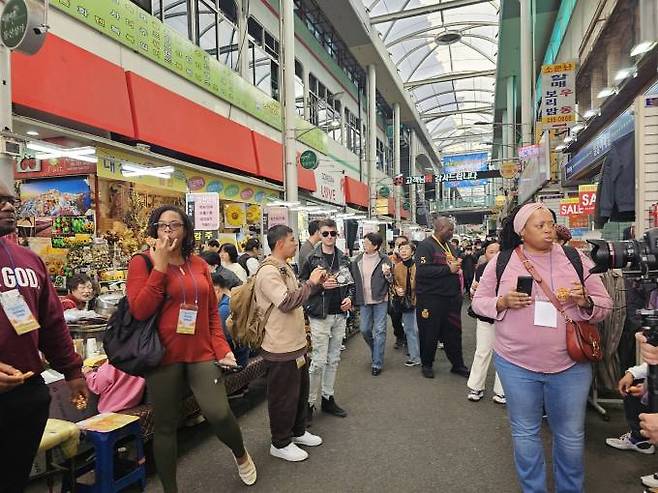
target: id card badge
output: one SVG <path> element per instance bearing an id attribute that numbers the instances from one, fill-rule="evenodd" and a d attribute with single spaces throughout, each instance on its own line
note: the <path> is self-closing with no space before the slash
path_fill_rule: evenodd
<path id="1" fill-rule="evenodd" d="M 180 308 L 177 327 L 176 331 L 178 334 L 191 335 L 195 334 L 196 321 L 198 313 L 198 307 L 195 305 L 186 304 L 182 304 Z"/>
<path id="2" fill-rule="evenodd" d="M 554 305 L 548 300 L 540 298 L 536 298 L 534 304 L 534 325 L 552 328 L 557 328 L 557 318 L 558 312 Z"/>
<path id="3" fill-rule="evenodd" d="M 305 356 L 301 356 L 297 358 L 296 359 L 297 368 L 299 369 L 303 368 L 303 367 L 305 364 L 306 363 Z"/>
<path id="4" fill-rule="evenodd" d="M 0 302 L 7 317 L 18 335 L 22 335 L 41 328 L 23 297 L 18 290 L 14 289 L 0 294 Z"/>

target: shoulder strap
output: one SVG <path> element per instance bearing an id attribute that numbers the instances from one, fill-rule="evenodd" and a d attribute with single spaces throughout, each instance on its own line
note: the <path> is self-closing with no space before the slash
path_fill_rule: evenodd
<path id="1" fill-rule="evenodd" d="M 138 253 L 133 256 L 139 256 L 143 258 L 145 262 L 149 273 L 150 273 L 153 268 L 153 264 L 150 258 L 147 254 L 142 253 Z"/>
<path id="2" fill-rule="evenodd" d="M 577 250 L 573 247 L 567 245 L 563 245 L 562 247 L 565 254 L 573 266 L 576 271 L 580 281 L 583 286 L 585 285 L 584 278 L 584 270 L 581 257 Z"/>
<path id="3" fill-rule="evenodd" d="M 506 267 L 509 262 L 514 251 L 513 249 L 508 249 L 500 252 L 497 258 L 496 263 L 496 288 L 495 293 L 498 294 L 499 289 L 502 276 Z"/>
<path id="4" fill-rule="evenodd" d="M 514 249 L 521 260 L 523 265 L 531 275 L 533 279 L 540 287 L 549 300 L 554 306 L 558 312 L 562 314 L 567 321 L 571 321 L 566 314 L 563 306 L 559 301 L 551 289 L 550 289 L 537 272 L 533 265 L 524 254 L 520 245 Z"/>

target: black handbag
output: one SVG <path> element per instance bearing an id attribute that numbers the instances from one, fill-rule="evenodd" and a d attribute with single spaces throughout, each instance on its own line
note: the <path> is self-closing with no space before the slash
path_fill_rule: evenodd
<path id="1" fill-rule="evenodd" d="M 120 300 L 115 312 L 109 319 L 103 338 L 103 345 L 110 364 L 130 375 L 137 376 L 143 376 L 150 370 L 158 366 L 165 354 L 165 349 L 160 340 L 157 325 L 158 318 L 160 314 L 160 309 L 148 319 L 143 321 L 135 319 L 130 311 L 127 295 Z M 137 254 L 143 257 L 150 273 L 153 266 L 149 257 L 142 254 Z"/>

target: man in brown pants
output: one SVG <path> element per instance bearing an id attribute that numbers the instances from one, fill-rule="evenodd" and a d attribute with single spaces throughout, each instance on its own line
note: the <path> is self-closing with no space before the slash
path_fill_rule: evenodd
<path id="1" fill-rule="evenodd" d="M 299 284 L 293 271 L 285 260 L 296 255 L 297 242 L 291 229 L 283 224 L 268 229 L 267 238 L 272 254 L 256 274 L 255 296 L 260 310 L 264 313 L 271 309 L 266 325 L 262 348 L 262 354 L 267 363 L 267 395 L 272 441 L 270 452 L 272 456 L 293 462 L 305 460 L 308 456 L 307 452 L 297 446 L 319 446 L 323 439 L 306 431 L 307 404 L 309 392 L 309 381 L 307 351 L 303 305 L 312 294 L 316 292 L 326 276 L 324 269 L 316 268 L 305 283 Z"/>

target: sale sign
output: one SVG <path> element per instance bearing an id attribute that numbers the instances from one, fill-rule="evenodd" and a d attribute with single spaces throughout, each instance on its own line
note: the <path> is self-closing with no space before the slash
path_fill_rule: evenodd
<path id="1" fill-rule="evenodd" d="M 581 205 L 585 214 L 591 214 L 595 211 L 596 203 L 597 192 L 598 184 L 592 184 L 590 185 L 580 185 L 578 190 L 579 194 L 580 205 Z"/>
<path id="2" fill-rule="evenodd" d="M 584 213 L 582 205 L 580 203 L 580 197 L 575 197 L 573 198 L 566 198 L 560 200 L 560 216 L 572 216 L 581 215 Z"/>

